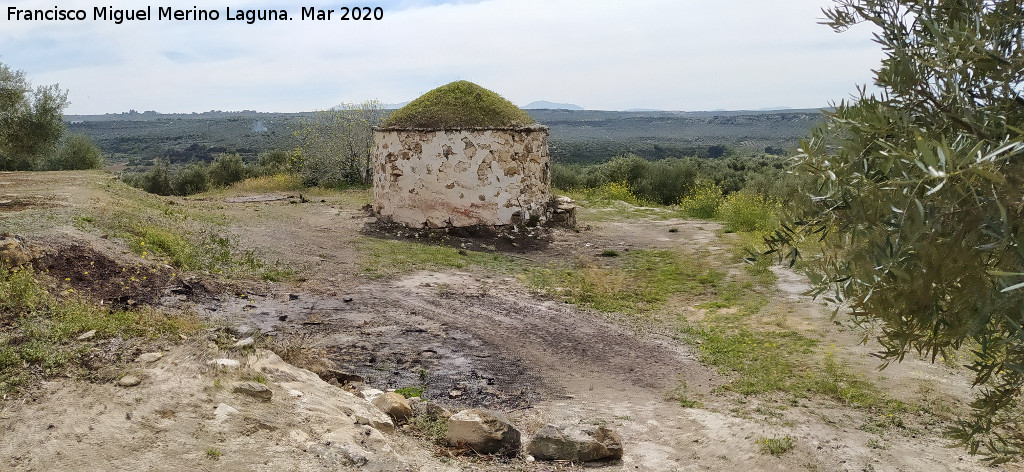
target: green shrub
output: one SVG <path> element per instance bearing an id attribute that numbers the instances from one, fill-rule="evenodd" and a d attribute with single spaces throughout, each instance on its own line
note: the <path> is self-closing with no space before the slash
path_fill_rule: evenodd
<path id="1" fill-rule="evenodd" d="M 103 161 L 100 151 L 89 137 L 79 134 L 70 134 L 62 141 L 56 154 L 47 163 L 47 170 L 74 170 L 97 169 L 102 167 Z"/>
<path id="2" fill-rule="evenodd" d="M 140 181 L 142 189 L 150 193 L 164 196 L 173 194 L 173 188 L 171 184 L 169 165 L 167 161 L 158 159 L 155 163 L 153 168 L 149 171 L 142 175 Z"/>
<path id="3" fill-rule="evenodd" d="M 755 156 L 740 156 L 727 153 L 727 157 L 711 158 L 684 157 L 649 161 L 632 154 L 622 155 L 602 164 L 588 165 L 555 163 L 552 167 L 552 183 L 554 187 L 565 190 L 582 190 L 599 188 L 612 182 L 624 182 L 639 199 L 663 205 L 672 205 L 680 203 L 681 199 L 689 194 L 697 182 L 705 182 L 717 185 L 725 195 L 745 189 L 762 194 L 776 197 L 781 201 L 789 201 L 799 197 L 802 180 L 787 171 L 786 161 L 782 158 L 759 155 Z"/>
<path id="4" fill-rule="evenodd" d="M 241 157 L 237 154 L 222 154 L 216 158 L 209 168 L 209 175 L 210 181 L 214 186 L 225 187 L 245 179 L 246 175 L 246 169 Z"/>
<path id="5" fill-rule="evenodd" d="M 586 167 L 576 164 L 563 165 L 555 164 L 551 168 L 551 184 L 553 188 L 564 190 L 574 190 L 583 188 L 583 177 L 586 171 Z"/>
<path id="6" fill-rule="evenodd" d="M 693 187 L 697 178 L 697 163 L 692 160 L 670 159 L 648 163 L 642 174 L 632 185 L 635 194 L 645 199 L 664 205 L 671 205 L 679 203 L 681 196 L 685 194 L 686 190 Z"/>
<path id="7" fill-rule="evenodd" d="M 267 176 L 291 172 L 295 169 L 292 168 L 293 161 L 292 156 L 287 152 L 279 150 L 267 152 L 259 154 L 256 168 L 251 172 L 256 176 Z"/>
<path id="8" fill-rule="evenodd" d="M 719 208 L 725 200 L 722 189 L 718 184 L 706 182 L 699 182 L 692 189 L 686 197 L 682 199 L 679 206 L 685 213 L 692 217 L 706 219 L 714 218 L 718 214 Z"/>
<path id="9" fill-rule="evenodd" d="M 781 205 L 776 199 L 749 192 L 736 192 L 727 196 L 719 208 L 719 216 L 725 224 L 726 231 L 735 232 L 760 232 L 765 233 L 774 230 L 777 224 L 778 213 L 781 209 Z"/>
<path id="10" fill-rule="evenodd" d="M 180 172 L 176 173 L 171 183 L 174 195 L 186 196 L 204 192 L 208 190 L 210 186 L 210 180 L 207 167 L 198 163 L 193 163 Z"/>

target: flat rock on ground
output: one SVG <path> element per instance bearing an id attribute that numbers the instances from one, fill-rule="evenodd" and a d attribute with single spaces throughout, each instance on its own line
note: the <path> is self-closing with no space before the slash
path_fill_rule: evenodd
<path id="1" fill-rule="evenodd" d="M 505 415 L 499 412 L 483 409 L 467 409 L 454 414 L 449 418 L 446 439 L 449 444 L 456 447 L 464 447 L 481 454 L 502 454 L 508 456 L 514 456 L 519 452 L 521 445 L 520 433 L 512 424 Z"/>
<path id="2" fill-rule="evenodd" d="M 527 452 L 537 459 L 546 460 L 556 460 L 576 462 L 585 462 L 606 459 L 621 459 L 623 452 L 622 442 L 618 435 L 608 428 L 603 426 L 589 425 L 565 425 L 557 426 L 549 423 L 539 430 L 533 437 L 527 448 Z"/>

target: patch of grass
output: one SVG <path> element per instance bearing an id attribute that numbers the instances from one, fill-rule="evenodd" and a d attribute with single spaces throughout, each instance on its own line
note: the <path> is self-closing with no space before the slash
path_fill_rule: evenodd
<path id="1" fill-rule="evenodd" d="M 697 345 L 701 362 L 715 367 L 723 372 L 735 375 L 732 381 L 724 385 L 721 389 L 745 395 L 756 395 L 777 392 L 788 394 L 794 398 L 812 396 L 824 397 L 844 405 L 870 412 L 872 417 L 862 429 L 877 431 L 903 426 L 903 414 L 908 408 L 906 404 L 892 398 L 873 384 L 849 370 L 830 350 L 819 356 L 817 341 L 791 330 L 774 326 L 772 330 L 765 330 L 750 316 L 762 312 L 757 298 L 742 298 L 738 309 L 726 310 L 721 302 L 711 302 L 701 305 L 709 308 L 709 314 L 698 324 L 685 323 L 680 324 L 680 333 Z"/>
<path id="2" fill-rule="evenodd" d="M 760 452 L 763 454 L 769 454 L 775 456 L 780 456 L 792 450 L 795 446 L 793 439 L 789 435 L 779 438 L 766 438 L 762 437 L 757 439 L 757 443 L 760 447 Z"/>
<path id="3" fill-rule="evenodd" d="M 441 415 L 424 414 L 415 416 L 410 419 L 408 425 L 414 433 L 421 437 L 430 441 L 439 446 L 446 446 L 446 437 L 448 429 L 448 418 Z"/>
<path id="4" fill-rule="evenodd" d="M 599 266 L 581 259 L 573 267 L 531 268 L 526 273 L 526 280 L 530 286 L 578 305 L 584 305 L 602 311 L 636 314 L 647 313 L 661 306 L 671 295 L 680 293 L 701 294 L 711 289 L 723 279 L 725 274 L 719 271 L 705 267 L 694 258 L 684 258 L 673 252 L 660 250 L 636 250 L 616 259 L 616 264 L 611 266 Z"/>
<path id="5" fill-rule="evenodd" d="M 605 257 L 617 257 L 621 254 L 618 251 L 609 249 L 608 249 L 601 251 L 600 256 Z"/>
<path id="6" fill-rule="evenodd" d="M 264 374 L 260 373 L 256 373 L 251 376 L 250 376 L 249 380 L 259 383 L 264 384 L 268 383 L 268 379 Z"/>
<path id="7" fill-rule="evenodd" d="M 222 456 L 222 452 L 218 449 L 214 447 L 209 447 L 211 448 L 206 449 L 205 453 L 207 458 L 211 460 L 219 460 Z"/>
<path id="8" fill-rule="evenodd" d="M 683 380 L 676 389 L 675 388 L 669 398 L 678 401 L 679 405 L 685 408 L 699 408 L 703 407 L 703 403 L 692 398 L 689 391 L 688 384 Z"/>
<path id="9" fill-rule="evenodd" d="M 455 128 L 525 126 L 535 122 L 527 113 L 496 93 L 469 81 L 460 80 L 436 88 L 415 99 L 405 106 L 392 112 L 384 123 L 384 127 L 446 129 Z"/>
<path id="10" fill-rule="evenodd" d="M 645 218 L 658 220 L 685 217 L 677 208 L 659 205 L 636 196 L 631 188 L 625 182 L 613 182 L 598 187 L 579 190 L 561 191 L 557 193 L 570 197 L 579 205 L 577 218 L 581 222 L 597 222 L 627 219 Z"/>
<path id="11" fill-rule="evenodd" d="M 110 201 L 95 206 L 92 214 L 76 219 L 75 223 L 79 228 L 105 233 L 124 240 L 132 251 L 142 258 L 159 260 L 182 270 L 196 270 L 215 275 L 239 278 L 252 277 L 275 281 L 286 280 L 294 276 L 295 272 L 284 268 L 278 263 L 269 263 L 258 258 L 253 250 L 241 250 L 237 243 L 220 234 L 220 227 L 225 224 L 223 215 L 212 215 L 177 203 L 173 200 L 153 195 L 131 188 L 120 182 L 110 182 L 103 188 L 109 193 Z"/>
<path id="12" fill-rule="evenodd" d="M 773 287 L 778 278 L 771 268 L 777 261 L 775 257 L 761 255 L 765 250 L 762 232 L 740 232 L 731 236 L 736 239 L 732 245 L 732 252 L 735 256 L 735 260 L 741 263 L 744 270 L 754 282 L 764 287 Z"/>
<path id="13" fill-rule="evenodd" d="M 424 270 L 460 269 L 472 266 L 476 266 L 498 271 L 511 271 L 519 265 L 506 255 L 474 251 L 460 250 L 444 246 L 424 244 L 412 242 L 364 238 L 357 245 L 360 255 L 360 267 L 363 274 L 372 278 L 387 278 L 407 273 Z"/>
<path id="14" fill-rule="evenodd" d="M 0 325 L 5 327 L 0 337 L 0 396 L 13 392 L 34 379 L 62 375 L 78 376 L 84 373 L 83 365 L 92 342 L 113 337 L 134 338 L 141 337 L 154 338 L 195 332 L 201 328 L 201 322 L 194 313 L 169 314 L 149 308 L 134 310 L 112 310 L 70 293 L 52 295 L 39 280 L 40 275 L 30 270 L 0 266 Z M 78 341 L 77 336 L 94 329 L 96 333 L 90 341 Z"/>
<path id="15" fill-rule="evenodd" d="M 584 191 L 584 199 L 592 203 L 608 203 L 616 201 L 626 203 L 637 206 L 649 206 L 650 203 L 636 196 L 630 187 L 624 182 L 611 182 L 595 188 Z"/>
<path id="16" fill-rule="evenodd" d="M 698 351 L 702 362 L 717 367 L 720 371 L 738 374 L 733 380 L 722 388 L 745 395 L 751 395 L 777 391 L 788 391 L 797 388 L 795 384 L 801 372 L 795 359 L 799 353 L 809 353 L 815 342 L 794 333 L 760 333 L 745 327 L 722 324 L 712 321 L 702 327 L 689 327 L 683 330 L 684 334 L 700 340 Z"/>
<path id="17" fill-rule="evenodd" d="M 426 391 L 426 387 L 422 385 L 417 385 L 415 386 L 409 386 L 397 389 L 395 392 L 401 395 L 406 398 L 421 397 L 424 392 Z"/>
<path id="18" fill-rule="evenodd" d="M 249 178 L 233 184 L 228 188 L 229 191 L 243 193 L 254 193 L 296 191 L 306 189 L 299 174 L 282 173 L 278 174 Z"/>
<path id="19" fill-rule="evenodd" d="M 883 406 L 877 402 L 878 393 L 874 385 L 853 375 L 836 357 L 833 352 L 827 351 L 821 363 L 820 373 L 811 379 L 810 390 L 829 397 L 846 405 L 869 407 Z"/>

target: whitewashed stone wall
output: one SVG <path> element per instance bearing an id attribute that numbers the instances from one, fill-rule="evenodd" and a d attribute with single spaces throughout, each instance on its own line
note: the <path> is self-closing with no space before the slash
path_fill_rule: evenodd
<path id="1" fill-rule="evenodd" d="M 374 211 L 383 219 L 413 227 L 430 227 L 488 225 L 508 225 L 518 218 L 525 222 L 532 218 L 543 218 L 551 200 L 549 158 L 546 126 L 512 129 L 417 130 L 399 129 L 383 129 L 374 131 Z"/>

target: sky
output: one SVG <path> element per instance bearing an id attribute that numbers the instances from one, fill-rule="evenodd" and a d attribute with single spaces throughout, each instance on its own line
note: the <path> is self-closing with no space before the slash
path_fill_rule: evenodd
<path id="1" fill-rule="evenodd" d="M 469 80 L 494 91 L 520 106 L 539 99 L 601 110 L 650 109 L 693 111 L 823 107 L 856 94 L 856 86 L 869 84 L 883 54 L 864 24 L 840 34 L 819 23 L 830 0 L 401 0 L 350 2 L 383 10 L 383 20 L 365 21 L 333 21 L 299 21 L 302 6 L 339 9 L 339 2 L 297 3 L 284 0 L 198 0 L 193 3 L 115 0 L 0 0 L 0 62 L 24 72 L 34 85 L 57 84 L 70 92 L 67 114 L 95 114 L 153 110 L 165 113 L 252 110 L 267 112 L 300 112 L 375 99 L 385 103 L 401 103 L 454 80 Z M 127 9 L 168 7 L 192 8 L 218 10 L 220 21 L 139 21 L 119 23 L 92 19 L 94 6 Z M 9 9 L 53 9 L 55 5 L 62 9 L 85 9 L 87 21 L 20 21 L 8 16 Z M 250 9 L 285 9 L 295 20 L 249 24 L 225 19 L 228 7 L 233 12 Z"/>

